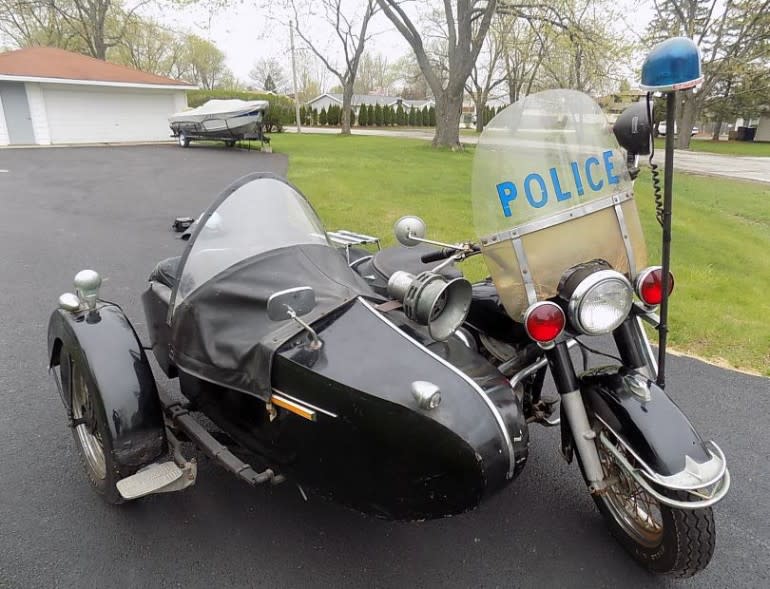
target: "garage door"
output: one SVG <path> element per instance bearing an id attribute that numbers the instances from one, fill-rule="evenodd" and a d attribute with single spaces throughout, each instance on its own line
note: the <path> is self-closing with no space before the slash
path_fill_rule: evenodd
<path id="1" fill-rule="evenodd" d="M 169 138 L 168 117 L 175 111 L 174 92 L 130 90 L 126 89 L 94 90 L 71 87 L 64 89 L 53 86 L 44 86 L 43 91 L 52 144 L 68 143 L 146 141 L 164 140 Z"/>

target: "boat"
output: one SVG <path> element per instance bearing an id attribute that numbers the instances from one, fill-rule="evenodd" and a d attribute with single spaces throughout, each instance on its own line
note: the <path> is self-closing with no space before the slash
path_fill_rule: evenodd
<path id="1" fill-rule="evenodd" d="M 169 119 L 169 125 L 180 146 L 187 148 L 192 140 L 220 140 L 230 147 L 234 146 L 237 140 L 254 139 L 269 143 L 263 132 L 263 124 L 270 102 L 263 100 L 246 101 L 238 99 L 211 99 L 199 107 L 173 114 Z"/>

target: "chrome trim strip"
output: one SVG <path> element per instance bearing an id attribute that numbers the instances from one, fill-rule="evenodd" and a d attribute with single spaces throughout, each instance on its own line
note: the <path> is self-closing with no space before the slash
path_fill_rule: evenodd
<path id="1" fill-rule="evenodd" d="M 721 479 L 726 471 L 726 460 L 721 450 L 713 441 L 706 443 L 714 448 L 717 453 L 709 452 L 712 456 L 712 460 L 718 460 L 720 463 L 720 468 L 716 475 L 707 481 L 700 482 L 694 485 L 678 484 L 671 480 L 679 473 L 667 477 L 656 472 L 643 460 L 637 454 L 624 439 L 620 436 L 600 417 L 594 414 L 594 417 L 606 427 L 618 441 L 638 462 L 642 467 L 641 473 L 649 480 L 672 490 L 691 491 L 707 487 L 716 483 Z M 612 444 L 608 439 L 607 443 Z"/>
<path id="2" fill-rule="evenodd" d="M 533 233 L 567 221 L 579 218 L 599 211 L 634 198 L 632 192 L 623 192 L 591 201 L 554 214 L 544 218 L 537 219 L 521 225 L 513 229 L 490 235 L 481 239 L 483 245 L 488 245 Z"/>
<path id="3" fill-rule="evenodd" d="M 502 434 L 508 454 L 509 462 L 509 466 L 506 478 L 512 479 L 515 467 L 515 455 L 511 438 L 504 420 L 492 401 L 476 382 L 466 374 L 424 346 L 401 330 L 384 315 L 378 312 L 362 297 L 358 297 L 358 300 L 378 318 L 406 340 L 410 342 L 456 374 L 460 377 L 476 391 L 486 404 L 492 413 Z"/>
<path id="4" fill-rule="evenodd" d="M 636 266 L 632 243 L 631 244 L 628 228 L 622 208 L 620 198 L 616 196 L 613 199 L 615 212 L 624 244 L 628 261 L 629 275 L 632 277 L 636 275 Z"/>
<path id="5" fill-rule="evenodd" d="M 338 415 L 329 411 L 316 406 L 309 403 L 301 399 L 299 399 L 280 390 L 274 387 L 271 390 L 275 393 L 309 410 L 315 411 L 336 419 Z"/>
<path id="6" fill-rule="evenodd" d="M 642 342 L 643 346 L 643 350 L 648 367 L 652 374 L 650 380 L 654 381 L 657 377 L 658 366 L 657 365 L 657 358 L 652 349 L 651 344 L 642 323 L 642 317 L 637 315 L 634 319 L 639 338 Z"/>
<path id="7" fill-rule="evenodd" d="M 511 241 L 517 260 L 519 266 L 520 272 L 527 296 L 529 306 L 537 302 L 537 294 L 529 266 L 527 258 L 521 239 L 518 237 L 512 237 Z"/>
<path id="8" fill-rule="evenodd" d="M 670 498 L 656 490 L 644 477 L 640 475 L 638 469 L 634 469 L 625 457 L 606 437 L 602 431 L 600 435 L 600 441 L 613 455 L 634 480 L 661 503 L 674 508 L 691 510 L 705 508 L 715 504 L 724 498 L 731 485 L 731 478 L 728 470 L 724 469 L 722 478 L 713 484 L 720 485 L 714 489 L 710 497 L 689 489 L 689 493 L 704 498 L 694 501 L 681 501 Z"/>

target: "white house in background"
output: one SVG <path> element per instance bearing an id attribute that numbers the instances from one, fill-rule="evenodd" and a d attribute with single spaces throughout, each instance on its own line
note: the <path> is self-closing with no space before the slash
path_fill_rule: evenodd
<path id="1" fill-rule="evenodd" d="M 425 106 L 431 107 L 435 105 L 434 100 L 416 100 L 402 99 L 401 97 L 384 95 L 354 94 L 352 97 L 352 106 L 357 117 L 361 105 L 372 106 L 390 106 L 395 107 L 400 103 L 406 111 L 412 108 L 417 108 L 421 109 Z M 342 106 L 343 95 L 336 93 L 325 93 L 307 102 L 306 107 L 314 109 L 320 112 L 323 109 L 328 110 L 331 105 Z"/>
<path id="2" fill-rule="evenodd" d="M 187 107 L 186 91 L 197 88 L 185 82 L 147 73 L 56 48 L 35 47 L 0 54 L 0 145 L 97 143 L 158 141 L 169 139 L 168 116 Z"/>
<path id="3" fill-rule="evenodd" d="M 760 117 L 757 125 L 757 129 L 754 137 L 754 141 L 759 142 L 770 142 L 770 112 L 760 114 Z"/>

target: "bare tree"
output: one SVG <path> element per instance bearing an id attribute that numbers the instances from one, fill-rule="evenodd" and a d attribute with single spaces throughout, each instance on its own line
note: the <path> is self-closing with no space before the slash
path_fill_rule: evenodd
<path id="1" fill-rule="evenodd" d="M 318 41 L 314 41 L 311 35 L 304 26 L 297 25 L 297 34 L 305 44 L 339 80 L 343 90 L 341 134 L 351 134 L 351 122 L 352 98 L 360 61 L 366 42 L 370 37 L 368 30 L 369 23 L 375 12 L 375 0 L 365 0 L 365 10 L 359 18 L 343 6 L 343 0 L 316 0 L 302 5 L 307 13 L 312 14 L 311 8 L 320 9 L 320 14 L 314 16 L 322 18 L 333 28 L 342 48 L 344 60 L 341 67 L 324 51 Z M 290 0 L 296 22 L 307 22 L 300 18 L 300 0 Z"/>
<path id="2" fill-rule="evenodd" d="M 248 77 L 263 89 L 276 92 L 281 92 L 285 91 L 286 85 L 286 79 L 280 63 L 277 58 L 262 58 L 255 63 Z"/>
<path id="3" fill-rule="evenodd" d="M 459 148 L 459 127 L 465 83 L 470 75 L 490 26 L 497 6 L 497 0 L 443 0 L 447 47 L 446 76 L 442 75 L 439 69 L 432 63 L 426 50 L 426 41 L 413 21 L 407 14 L 400 0 L 377 0 L 383 11 L 393 23 L 411 47 L 436 102 L 436 130 L 432 145 Z"/>
<path id="4" fill-rule="evenodd" d="M 476 117 L 476 131 L 481 132 L 485 123 L 483 113 L 492 91 L 499 86 L 506 82 L 506 74 L 505 69 L 501 67 L 504 50 L 504 36 L 501 31 L 496 31 L 493 26 L 486 38 L 478 58 L 465 85 L 465 89 L 471 96 L 474 102 Z"/>

